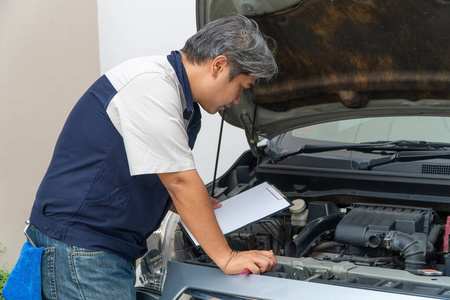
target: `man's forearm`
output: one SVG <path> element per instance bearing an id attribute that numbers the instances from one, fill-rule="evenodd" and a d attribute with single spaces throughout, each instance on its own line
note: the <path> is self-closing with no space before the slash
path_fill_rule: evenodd
<path id="1" fill-rule="evenodd" d="M 207 254 L 223 271 L 232 257 L 233 253 L 222 233 L 215 217 L 211 204 L 210 198 L 202 181 L 195 170 L 176 173 L 159 174 L 160 179 L 166 187 L 174 203 L 177 212 L 191 232 Z"/>

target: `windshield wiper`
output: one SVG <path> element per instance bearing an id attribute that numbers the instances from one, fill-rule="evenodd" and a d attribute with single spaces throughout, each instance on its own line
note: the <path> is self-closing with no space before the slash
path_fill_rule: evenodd
<path id="1" fill-rule="evenodd" d="M 366 151 L 370 152 L 373 151 L 393 151 L 397 152 L 404 151 L 415 151 L 436 150 L 444 148 L 450 147 L 450 143 L 431 142 L 421 141 L 401 140 L 396 141 L 385 141 L 367 142 L 356 144 L 327 145 L 304 145 L 297 153 L 313 153 L 337 150 L 351 150 L 364 152 Z"/>
<path id="2" fill-rule="evenodd" d="M 358 169 L 363 170 L 371 170 L 373 167 L 387 164 L 397 162 L 406 162 L 424 160 L 434 159 L 441 158 L 446 159 L 450 158 L 450 151 L 436 150 L 438 151 L 417 151 L 399 152 L 389 156 L 370 160 L 365 162 L 360 162 L 358 165 Z"/>
<path id="3" fill-rule="evenodd" d="M 376 152 L 387 155 L 390 154 L 384 152 L 393 152 L 398 153 L 404 151 L 435 151 L 450 148 L 450 143 L 431 142 L 408 140 L 398 140 L 396 141 L 383 141 L 367 142 L 355 144 L 322 145 L 307 144 L 298 150 L 293 152 L 287 153 L 281 156 L 278 160 L 281 160 L 294 155 L 304 153 L 316 153 L 339 150 L 357 151 L 361 152 L 372 153 Z"/>

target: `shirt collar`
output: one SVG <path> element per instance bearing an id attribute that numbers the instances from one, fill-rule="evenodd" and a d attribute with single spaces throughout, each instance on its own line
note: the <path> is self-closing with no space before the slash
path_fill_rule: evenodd
<path id="1" fill-rule="evenodd" d="M 172 51 L 170 55 L 167 56 L 168 61 L 172 66 L 183 89 L 184 94 L 186 103 L 186 108 L 183 114 L 185 119 L 189 119 L 193 112 L 194 108 L 192 96 L 188 77 L 181 58 L 181 53 L 178 51 Z"/>

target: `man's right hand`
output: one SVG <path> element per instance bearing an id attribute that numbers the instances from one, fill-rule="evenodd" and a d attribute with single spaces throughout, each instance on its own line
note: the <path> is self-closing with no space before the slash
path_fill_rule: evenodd
<path id="1" fill-rule="evenodd" d="M 225 273 L 230 274 L 237 274 L 241 273 L 247 268 L 251 273 L 255 274 L 259 274 L 267 271 L 271 271 L 276 265 L 276 259 L 272 251 L 266 251 L 250 250 L 252 251 L 236 252 L 232 252 L 229 260 L 227 264 L 223 267 L 219 266 Z"/>

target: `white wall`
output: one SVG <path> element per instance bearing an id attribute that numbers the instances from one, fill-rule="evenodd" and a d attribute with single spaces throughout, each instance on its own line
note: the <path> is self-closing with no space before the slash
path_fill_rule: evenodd
<path id="1" fill-rule="evenodd" d="M 0 248 L 6 247 L 6 251 L 0 258 L 0 269 L 6 266 L 9 270 L 15 263 L 25 239 L 23 231 L 25 225 L 24 221 L 28 219 L 38 186 L 49 164 L 58 135 L 68 114 L 80 96 L 100 74 L 98 52 L 97 8 L 95 2 L 88 0 L 65 1 L 55 0 L 42 1 L 38 0 L 21 1 L 13 0 L 0 0 L 0 126 L 1 130 L 0 151 Z"/>
<path id="2" fill-rule="evenodd" d="M 157 55 L 167 55 L 172 50 L 177 50 L 183 47 L 185 41 L 196 32 L 195 0 L 167 0 L 163 1 L 149 0 L 136 0 L 128 2 L 124 0 L 98 0 L 100 60 L 101 71 L 105 72 L 114 66 L 128 59 L 140 56 Z M 208 183 L 212 180 L 220 125 L 220 115 L 210 115 L 203 111 L 202 128 L 193 151 L 197 169 L 204 182 Z M 226 124 L 224 128 L 218 174 L 224 173 L 233 161 L 248 147 L 243 130 Z"/>

